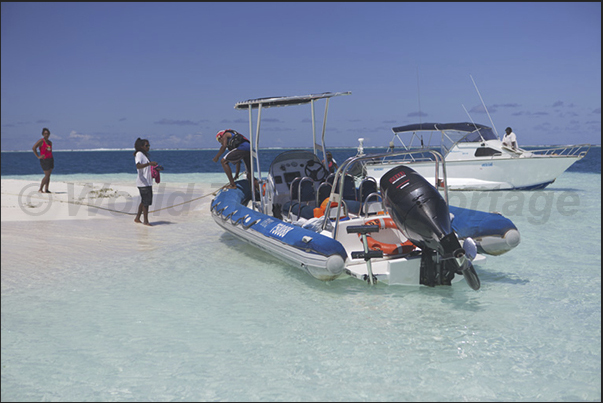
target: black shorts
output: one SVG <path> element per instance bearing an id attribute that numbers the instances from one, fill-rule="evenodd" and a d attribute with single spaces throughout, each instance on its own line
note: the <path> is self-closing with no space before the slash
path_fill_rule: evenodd
<path id="1" fill-rule="evenodd" d="M 52 169 L 54 169 L 54 158 L 50 157 L 52 158 L 40 159 L 40 164 L 43 170 L 44 171 L 48 171 Z"/>
<path id="2" fill-rule="evenodd" d="M 152 205 L 153 199 L 153 197 L 152 186 L 148 186 L 144 187 L 138 187 L 141 197 L 141 202 L 144 206 L 148 206 Z"/>
<path id="3" fill-rule="evenodd" d="M 240 162 L 242 159 L 245 164 L 246 172 L 249 172 L 250 160 L 250 150 L 245 150 L 233 149 L 224 156 L 224 160 L 230 163 L 234 164 Z"/>

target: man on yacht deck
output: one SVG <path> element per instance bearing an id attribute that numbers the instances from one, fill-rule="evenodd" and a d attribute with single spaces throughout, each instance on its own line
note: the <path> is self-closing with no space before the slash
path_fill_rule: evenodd
<path id="1" fill-rule="evenodd" d="M 516 137 L 515 133 L 514 133 L 510 127 L 505 128 L 506 133 L 502 141 L 504 146 L 508 147 L 514 150 L 517 150 L 518 148 Z"/>

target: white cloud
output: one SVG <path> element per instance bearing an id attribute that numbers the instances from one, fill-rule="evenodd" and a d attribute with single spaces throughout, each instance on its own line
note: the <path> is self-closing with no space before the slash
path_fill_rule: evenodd
<path id="1" fill-rule="evenodd" d="M 93 137 L 92 135 L 82 134 L 78 133 L 74 130 L 72 131 L 71 131 L 68 137 L 68 138 L 80 141 L 90 141 Z"/>

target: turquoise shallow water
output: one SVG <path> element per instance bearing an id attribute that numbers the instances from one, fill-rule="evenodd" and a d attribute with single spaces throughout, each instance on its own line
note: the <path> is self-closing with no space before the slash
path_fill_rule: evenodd
<path id="1" fill-rule="evenodd" d="M 2 264 L 1 355 L 2 401 L 432 401 L 601 401 L 601 174 L 567 172 L 545 191 L 529 192 L 451 193 L 451 204 L 501 212 L 514 221 L 522 235 L 521 245 L 503 256 L 490 257 L 478 271 L 483 287 L 476 293 L 462 281 L 451 287 L 372 287 L 353 279 L 322 283 L 221 231 L 204 207 L 172 220 L 172 225 L 158 225 L 132 239 L 118 232 L 124 219 L 44 223 L 48 235 L 61 225 L 82 245 L 91 228 L 103 233 L 117 228 L 110 241 L 92 237 L 86 249 L 47 241 L 51 247 L 65 251 L 61 258 L 32 267 L 30 259 L 40 259 L 36 251 L 15 268 Z M 172 174 L 165 181 L 222 183 L 223 174 Z M 131 175 L 56 176 L 54 180 L 130 181 Z M 15 233 L 32 223 L 3 223 Z M 3 235 L 2 250 L 12 245 Z"/>

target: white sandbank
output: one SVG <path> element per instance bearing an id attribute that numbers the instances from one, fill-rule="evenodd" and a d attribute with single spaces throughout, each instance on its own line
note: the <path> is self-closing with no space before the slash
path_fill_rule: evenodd
<path id="1" fill-rule="evenodd" d="M 2 178 L 1 183 L 1 222 L 75 220 L 106 219 L 123 219 L 127 217 L 133 218 L 140 202 L 139 190 L 133 184 L 123 183 L 99 183 L 83 181 L 72 182 L 52 181 L 50 188 L 52 193 L 38 193 L 39 183 L 23 180 Z M 187 215 L 212 198 L 212 193 L 218 190 L 208 183 L 172 184 L 161 183 L 153 186 L 154 199 L 150 210 L 150 217 L 160 218 L 169 215 L 172 219 L 181 215 Z"/>
<path id="2" fill-rule="evenodd" d="M 154 199 L 149 214 L 150 226 L 135 223 L 134 218 L 140 202 L 139 191 L 133 183 L 98 183 L 82 181 L 72 182 L 51 181 L 49 194 L 38 193 L 39 183 L 25 180 L 1 178 L 1 243 L 2 291 L 21 286 L 38 277 L 55 278 L 58 273 L 68 271 L 66 267 L 85 266 L 90 259 L 101 259 L 109 261 L 118 256 L 136 256 L 165 247 L 171 247 L 171 239 L 186 225 L 199 225 L 201 234 L 204 230 L 200 222 L 209 216 L 209 204 L 219 186 L 207 183 L 173 184 L 163 183 L 153 186 Z"/>

